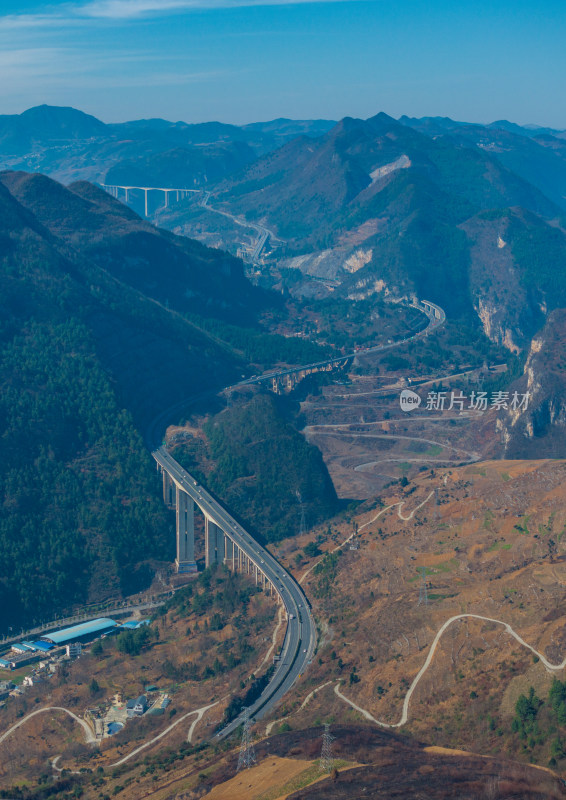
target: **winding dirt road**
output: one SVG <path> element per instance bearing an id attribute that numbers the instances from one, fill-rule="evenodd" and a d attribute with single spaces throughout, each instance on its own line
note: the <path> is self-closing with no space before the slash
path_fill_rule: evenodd
<path id="1" fill-rule="evenodd" d="M 158 741 L 165 736 L 172 730 L 192 715 L 196 715 L 195 719 L 190 726 L 187 737 L 187 741 L 191 743 L 197 725 L 207 711 L 217 705 L 220 701 L 215 702 L 187 713 L 182 716 L 160 733 L 148 741 L 144 743 L 117 761 L 107 766 L 113 767 L 118 766 L 126 762 L 143 750 Z M 28 714 L 12 726 L 0 736 L 0 744 L 18 728 L 36 715 L 50 711 L 61 711 L 67 714 L 82 726 L 85 733 L 85 739 L 88 744 L 96 744 L 97 740 L 92 730 L 85 720 L 81 719 L 77 715 L 65 708 L 56 706 L 39 709 Z M 59 772 L 61 768 L 56 765 L 61 756 L 57 756 L 51 763 Z"/>
<path id="2" fill-rule="evenodd" d="M 373 523 L 388 510 L 397 506 L 398 508 L 397 513 L 400 519 L 404 521 L 408 521 L 412 519 L 415 513 L 421 508 L 434 496 L 435 490 L 432 490 L 426 498 L 419 504 L 406 516 L 402 514 L 401 509 L 405 504 L 405 500 L 399 501 L 384 507 L 369 521 L 363 524 L 346 539 L 342 543 L 338 545 L 329 552 L 333 553 L 340 549 L 349 543 L 359 532 Z M 302 584 L 306 578 L 324 557 L 324 555 L 307 569 L 300 578 L 298 582 Z"/>
<path id="3" fill-rule="evenodd" d="M 454 452 L 463 454 L 465 458 L 453 459 L 428 457 L 418 458 L 405 454 L 399 457 L 388 457 L 356 465 L 353 469 L 361 472 L 385 462 L 406 462 L 410 463 L 417 462 L 460 463 L 464 460 L 475 462 L 481 458 L 480 454 L 471 452 L 456 446 L 420 437 L 415 437 L 398 434 L 378 434 L 341 429 L 350 427 L 350 424 L 343 425 L 324 424 L 326 425 L 309 425 L 303 431 L 309 440 L 314 436 L 342 437 L 356 439 L 401 440 L 424 443 L 430 446 L 439 447 L 443 450 L 450 450 Z"/>
<path id="4" fill-rule="evenodd" d="M 539 652 L 532 646 L 525 642 L 523 638 L 513 630 L 509 624 L 497 619 L 475 614 L 468 613 L 454 616 L 448 619 L 440 628 L 433 641 L 426 659 L 410 686 L 404 699 L 400 721 L 396 723 L 387 723 L 377 719 L 366 710 L 356 704 L 344 695 L 339 689 L 340 683 L 336 684 L 334 690 L 337 696 L 363 715 L 367 719 L 382 727 L 391 728 L 398 728 L 403 726 L 407 723 L 411 698 L 419 682 L 431 664 L 436 648 L 443 634 L 451 624 L 461 619 L 470 618 L 495 623 L 504 627 L 507 633 L 512 636 L 523 646 L 536 655 L 548 670 L 556 672 L 563 670 L 566 666 L 566 658 L 559 664 L 555 665 L 550 663 L 543 654 Z"/>
<path id="5" fill-rule="evenodd" d="M 88 744 L 92 744 L 96 743 L 96 739 L 92 730 L 85 720 L 79 717 L 71 711 L 63 707 L 53 706 L 42 708 L 29 713 L 12 726 L 0 736 L 0 744 L 18 728 L 34 716 L 51 711 L 61 711 L 69 715 L 72 719 L 80 724 L 85 733 L 85 739 Z"/>
<path id="6" fill-rule="evenodd" d="M 208 710 L 218 704 L 219 700 L 215 702 L 199 709 L 191 711 L 182 716 L 159 734 L 136 748 L 128 754 L 117 761 L 109 765 L 111 767 L 116 767 L 126 762 L 143 750 L 152 745 L 168 734 L 170 731 L 189 717 L 196 714 L 196 718 L 190 726 L 187 738 L 188 743 L 192 742 L 192 738 L 197 724 Z"/>

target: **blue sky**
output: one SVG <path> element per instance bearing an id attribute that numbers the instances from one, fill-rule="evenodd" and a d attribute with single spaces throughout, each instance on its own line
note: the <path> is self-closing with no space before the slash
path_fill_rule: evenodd
<path id="1" fill-rule="evenodd" d="M 566 128 L 564 77 L 566 73 L 566 16 L 563 2 L 515 2 L 391 0 L 85 0 L 43 3 L 37 0 L 0 0 L 0 113 L 17 113 L 37 104 L 72 105 L 109 122 L 153 116 L 192 122 L 214 119 L 238 124 L 277 117 L 338 119 L 346 115 L 368 117 L 382 110 L 394 116 L 444 115 L 482 123 L 502 119 Z"/>

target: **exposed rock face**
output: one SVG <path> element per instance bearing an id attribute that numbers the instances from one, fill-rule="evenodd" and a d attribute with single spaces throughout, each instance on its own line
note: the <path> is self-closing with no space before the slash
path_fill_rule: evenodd
<path id="1" fill-rule="evenodd" d="M 559 309 L 550 313 L 545 327 L 532 341 L 522 377 L 511 389 L 529 393 L 528 407 L 524 409 L 509 410 L 498 420 L 498 427 L 502 435 L 505 447 L 506 457 L 519 458 L 563 457 L 566 447 L 566 309 Z"/>
<path id="2" fill-rule="evenodd" d="M 384 279 L 371 276 L 367 276 L 355 285 L 347 296 L 349 300 L 360 301 L 366 299 L 374 295 L 379 295 L 393 302 L 410 301 L 417 296 L 414 292 L 407 293 L 394 286 L 389 286 Z"/>
<path id="3" fill-rule="evenodd" d="M 311 276 L 322 279 L 335 280 L 340 272 L 344 255 L 344 251 L 340 249 L 326 249 L 321 251 L 308 253 L 298 256 L 281 260 L 280 265 L 285 268 L 296 269 L 300 270 L 305 276 Z"/>
<path id="4" fill-rule="evenodd" d="M 312 276 L 319 279 L 333 280 L 340 280 L 346 274 L 355 273 L 371 261 L 373 253 L 371 248 L 357 248 L 337 247 L 281 260 L 280 266 L 299 270 L 306 276 Z"/>
<path id="5" fill-rule="evenodd" d="M 494 342 L 517 354 L 529 347 L 529 338 L 544 322 L 544 312 L 537 307 L 532 308 L 511 248 L 507 243 L 510 214 L 499 217 L 493 217 L 480 214 L 466 221 L 461 227 L 466 232 L 470 245 L 470 286 L 475 311 L 481 321 L 485 334 Z"/>
<path id="6" fill-rule="evenodd" d="M 365 250 L 360 248 L 351 254 L 346 260 L 343 265 L 343 268 L 352 273 L 356 272 L 370 262 L 372 258 L 372 249 L 367 249 Z"/>
<path id="7" fill-rule="evenodd" d="M 518 344 L 514 341 L 512 330 L 505 326 L 504 315 L 502 308 L 479 297 L 477 300 L 476 310 L 482 324 L 483 329 L 487 337 L 498 344 L 503 345 L 512 352 L 518 354 L 521 349 Z"/>

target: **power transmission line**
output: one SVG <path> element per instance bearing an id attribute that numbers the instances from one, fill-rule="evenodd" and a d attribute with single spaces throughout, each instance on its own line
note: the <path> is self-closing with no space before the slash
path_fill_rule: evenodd
<path id="1" fill-rule="evenodd" d="M 251 737 L 251 726 L 249 716 L 249 710 L 246 708 L 244 712 L 242 739 L 238 761 L 237 772 L 244 768 L 249 768 L 256 763 L 255 751 Z"/>

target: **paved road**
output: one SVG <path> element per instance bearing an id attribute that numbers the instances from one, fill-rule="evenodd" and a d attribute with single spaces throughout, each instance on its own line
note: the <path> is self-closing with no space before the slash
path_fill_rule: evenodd
<path id="1" fill-rule="evenodd" d="M 306 597 L 298 583 L 283 568 L 276 559 L 253 538 L 179 463 L 162 446 L 153 451 L 153 457 L 179 484 L 209 517 L 225 532 L 230 531 L 230 537 L 271 582 L 280 596 L 288 616 L 287 628 L 279 662 L 269 683 L 260 696 L 247 710 L 251 721 L 259 719 L 271 710 L 290 689 L 306 669 L 312 658 L 316 643 L 316 629 Z M 426 312 L 430 322 L 426 329 L 402 340 L 364 350 L 363 354 L 373 353 L 394 348 L 424 336 L 444 323 L 446 314 L 439 306 L 429 303 L 438 315 Z M 355 352 L 305 366 L 254 377 L 242 381 L 230 388 L 251 384 L 304 369 L 332 364 L 358 355 Z M 191 405 L 189 401 L 164 411 L 152 424 L 146 435 L 146 440 L 154 442 L 159 429 L 166 420 L 170 412 Z M 214 736 L 214 740 L 220 740 L 230 735 L 243 721 L 242 713 Z M 215 393 L 209 390 L 191 401 L 193 402 Z"/>
<path id="2" fill-rule="evenodd" d="M 250 258 L 253 264 L 257 263 L 264 246 L 269 238 L 281 241 L 272 231 L 267 228 L 256 223 L 250 222 L 227 212 L 216 209 L 208 205 L 211 193 L 206 191 L 200 204 L 203 208 L 226 217 L 230 219 L 240 226 L 255 229 L 258 233 L 258 237 L 250 254 Z"/>
<path id="3" fill-rule="evenodd" d="M 312 658 L 316 642 L 316 629 L 306 597 L 301 588 L 270 553 L 257 542 L 222 506 L 219 502 L 196 481 L 167 451 L 163 446 L 152 453 L 158 464 L 165 469 L 211 520 L 221 527 L 258 568 L 267 576 L 280 596 L 288 616 L 287 628 L 279 662 L 269 683 L 260 696 L 248 709 L 251 720 L 262 718 L 285 695 L 305 670 Z M 231 734 L 243 721 L 242 714 L 215 735 L 214 740 L 220 740 Z"/>
<path id="4" fill-rule="evenodd" d="M 481 615 L 469 613 L 464 613 L 450 618 L 441 626 L 436 635 L 429 650 L 426 660 L 411 684 L 404 699 L 400 721 L 396 723 L 388 723 L 377 719 L 366 710 L 356 704 L 341 693 L 339 687 L 341 683 L 337 683 L 334 690 L 337 696 L 361 713 L 369 720 L 380 726 L 390 728 L 398 728 L 403 726 L 407 723 L 411 698 L 419 682 L 431 664 L 436 648 L 443 634 L 454 622 L 465 619 L 475 619 L 495 623 L 504 627 L 507 633 L 513 637 L 523 646 L 529 650 L 543 663 L 547 670 L 556 672 L 564 670 L 566 666 L 566 657 L 560 664 L 553 664 L 548 661 L 545 656 L 528 643 L 507 623 L 501 620 Z"/>
<path id="5" fill-rule="evenodd" d="M 446 319 L 445 311 L 439 306 L 429 301 L 424 301 L 438 313 L 439 317 L 425 311 L 423 307 L 411 305 L 409 307 L 415 308 L 428 316 L 429 324 L 425 329 L 405 338 L 389 343 L 363 349 L 357 349 L 349 353 L 343 354 L 335 357 L 305 365 L 258 375 L 241 381 L 228 389 L 235 389 L 241 386 L 254 384 L 295 373 L 304 370 L 321 368 L 357 357 L 393 349 L 426 336 L 443 325 Z"/>

